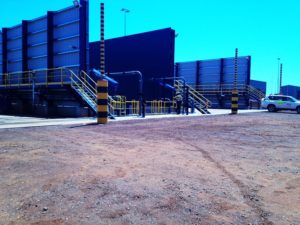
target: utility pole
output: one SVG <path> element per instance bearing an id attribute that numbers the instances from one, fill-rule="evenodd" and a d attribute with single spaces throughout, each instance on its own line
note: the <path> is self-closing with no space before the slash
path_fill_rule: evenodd
<path id="1" fill-rule="evenodd" d="M 277 91 L 277 93 L 280 93 L 280 60 L 282 59 L 278 58 L 277 59 L 277 71 L 278 69 L 277 78 L 277 82 L 276 83 L 278 84 L 275 84 L 275 95 Z"/>
<path id="2" fill-rule="evenodd" d="M 283 66 L 281 62 L 280 67 L 280 94 L 284 94 L 282 92 L 282 71 L 283 73 L 282 68 Z"/>

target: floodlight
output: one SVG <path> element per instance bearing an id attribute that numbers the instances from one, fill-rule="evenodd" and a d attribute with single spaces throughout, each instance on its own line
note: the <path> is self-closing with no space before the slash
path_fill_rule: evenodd
<path id="1" fill-rule="evenodd" d="M 82 7 L 81 6 L 78 0 L 73 0 L 73 3 L 74 7 L 78 8 Z"/>

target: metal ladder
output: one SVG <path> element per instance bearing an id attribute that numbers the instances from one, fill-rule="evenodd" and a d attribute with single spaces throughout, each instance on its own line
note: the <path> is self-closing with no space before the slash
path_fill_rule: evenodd
<path id="1" fill-rule="evenodd" d="M 174 80 L 174 86 L 178 92 L 184 93 L 184 87 L 187 87 L 189 92 L 189 98 L 188 103 L 190 107 L 193 103 L 193 105 L 197 110 L 203 114 L 210 114 L 209 110 L 207 109 L 211 106 L 211 102 L 201 94 L 189 85 L 180 80 Z"/>

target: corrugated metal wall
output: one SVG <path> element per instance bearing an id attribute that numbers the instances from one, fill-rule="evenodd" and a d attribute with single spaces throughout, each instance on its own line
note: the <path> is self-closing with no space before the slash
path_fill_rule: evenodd
<path id="1" fill-rule="evenodd" d="M 175 77 L 179 77 L 184 78 L 187 83 L 193 86 L 209 86 L 213 85 L 217 86 L 222 85 L 228 86 L 233 84 L 234 76 L 234 58 L 219 58 L 221 59 L 206 60 L 202 60 L 189 62 L 175 63 Z M 245 85 L 250 85 L 250 80 L 251 56 L 238 57 L 238 84 Z M 213 108 L 231 108 L 231 96 L 218 93 L 210 94 L 204 94 L 208 99 L 212 101 Z M 248 101 L 247 96 L 240 96 L 239 101 L 239 108 L 246 108 L 248 105 Z"/>
<path id="2" fill-rule="evenodd" d="M 285 96 L 286 95 L 292 96 L 298 99 L 300 99 L 300 94 L 299 96 L 300 91 L 300 87 L 299 86 L 287 85 L 286 86 L 282 86 L 282 92 Z"/>
<path id="3" fill-rule="evenodd" d="M 47 68 L 47 16 L 31 21 L 28 22 L 28 69 L 31 70 L 46 68 Z"/>
<path id="4" fill-rule="evenodd" d="M 8 29 L 7 34 L 7 56 L 8 64 L 7 62 L 8 71 L 9 73 L 13 72 L 22 71 L 22 27 L 23 26 L 19 25 L 12 28 Z"/>
<path id="5" fill-rule="evenodd" d="M 169 96 L 168 90 L 165 90 L 158 85 L 158 83 L 151 80 L 152 78 L 173 77 L 174 58 L 175 36 L 175 31 L 169 28 L 159 30 L 107 40 L 105 42 L 105 50 L 106 56 L 105 58 L 106 72 L 121 72 L 125 71 L 138 70 L 142 72 L 144 80 L 144 95 L 147 100 L 156 99 L 163 97 Z M 138 80 L 137 76 L 134 77 L 125 75 L 122 77 L 119 76 L 114 78 L 119 81 L 118 91 L 114 94 L 126 95 L 128 99 L 138 99 Z M 100 42 L 94 42 L 90 44 L 90 62 L 91 68 L 100 68 Z"/>
<path id="6" fill-rule="evenodd" d="M 69 9 L 61 11 L 54 13 L 53 21 L 54 23 L 54 67 L 68 67 L 75 70 L 80 67 L 80 14 L 78 8 L 69 8 Z"/>
<path id="7" fill-rule="evenodd" d="M 88 53 L 89 49 L 88 32 L 88 1 L 84 0 L 80 0 L 81 7 L 71 7 L 54 12 L 50 12 L 45 16 L 29 21 L 23 21 L 22 24 L 9 28 L 3 28 L 1 35 L 1 68 L 0 73 L 9 73 L 32 70 L 39 70 L 56 68 L 61 67 L 67 67 L 77 72 L 81 69 L 88 70 Z M 37 82 L 46 82 L 46 72 L 41 73 L 36 72 L 36 78 Z M 7 60 L 4 59 L 3 50 L 6 52 Z M 51 81 L 61 80 L 57 76 Z M 17 83 L 17 79 L 10 82 Z M 14 76 L 23 76 L 20 74 Z M 3 43 L 5 38 L 7 41 Z"/>
<path id="8" fill-rule="evenodd" d="M 239 57 L 238 60 L 238 76 L 237 83 L 240 84 L 244 84 L 249 85 L 250 83 L 250 69 L 249 71 L 250 65 L 250 57 Z M 223 69 L 224 79 L 224 84 L 232 84 L 234 79 L 234 58 L 225 58 L 224 61 Z"/>
<path id="9" fill-rule="evenodd" d="M 220 80 L 220 76 L 222 67 L 221 64 L 221 60 L 201 60 L 203 61 L 198 61 L 199 65 L 198 74 L 198 80 L 196 77 L 196 82 L 195 84 L 207 85 L 210 84 L 217 84 L 221 82 Z"/>
<path id="10" fill-rule="evenodd" d="M 220 58 L 222 59 L 206 60 L 202 60 L 198 61 L 177 63 L 175 67 L 175 73 L 177 77 L 181 77 L 185 79 L 188 84 L 195 85 L 203 85 L 218 84 L 216 85 L 223 84 L 232 84 L 234 77 L 234 58 Z M 249 84 L 250 80 L 250 67 L 251 59 L 250 55 L 245 57 L 238 57 L 238 84 Z"/>
<path id="11" fill-rule="evenodd" d="M 250 85 L 261 91 L 266 94 L 267 84 L 266 82 L 262 81 L 254 80 L 250 80 Z"/>

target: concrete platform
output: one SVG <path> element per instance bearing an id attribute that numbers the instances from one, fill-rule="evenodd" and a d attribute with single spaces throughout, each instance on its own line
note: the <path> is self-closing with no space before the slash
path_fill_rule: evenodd
<path id="1" fill-rule="evenodd" d="M 96 122 L 95 118 L 88 117 L 82 118 L 77 118 L 55 119 L 50 119 L 40 118 L 28 117 L 8 116 L 0 115 L 0 129 L 15 128 L 33 127 L 46 126 L 72 125 L 79 125 L 92 124 Z M 128 120 L 151 119 L 167 118 L 178 117 L 186 117 L 186 115 L 166 114 L 168 115 L 146 115 L 146 118 L 142 118 L 134 116 L 123 117 L 119 117 L 114 120 L 110 120 L 110 122 L 114 122 Z M 210 109 L 211 115 L 204 115 L 198 112 L 193 114 L 189 114 L 188 117 L 201 116 L 206 116 L 223 115 L 230 114 L 232 110 L 224 109 Z M 267 110 L 239 110 L 239 113 L 249 113 L 260 112 L 264 112 Z"/>

